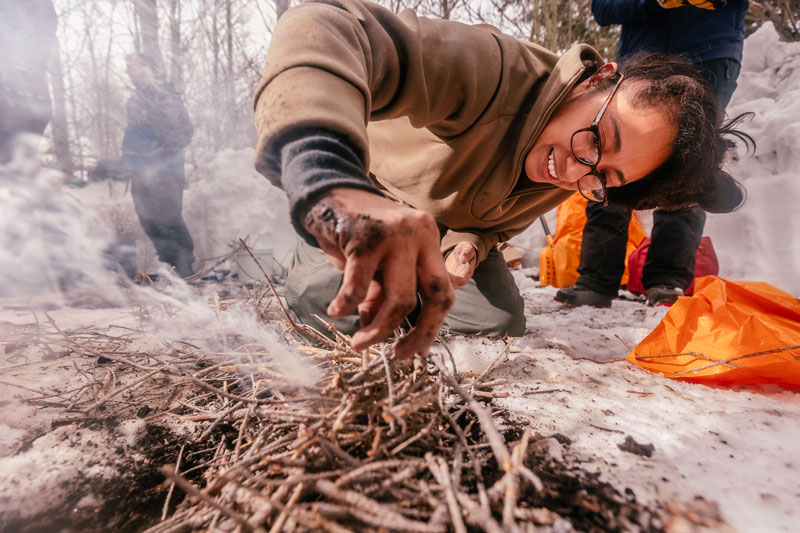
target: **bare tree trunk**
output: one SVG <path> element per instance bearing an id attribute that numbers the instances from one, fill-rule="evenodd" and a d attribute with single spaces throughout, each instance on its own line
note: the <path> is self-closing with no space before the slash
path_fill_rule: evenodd
<path id="1" fill-rule="evenodd" d="M 183 68 L 183 61 L 181 43 L 181 32 L 180 28 L 181 18 L 180 0 L 170 0 L 170 14 L 169 18 L 170 36 L 170 73 L 169 77 L 170 81 L 179 93 L 182 93 L 184 88 L 182 66 Z"/>
<path id="2" fill-rule="evenodd" d="M 234 146 L 236 135 L 235 127 L 237 111 L 235 103 L 234 77 L 233 37 L 234 33 L 232 10 L 232 0 L 225 0 L 225 11 L 226 39 L 225 43 L 226 61 L 225 70 L 226 74 L 223 81 L 224 85 L 225 102 L 223 122 L 225 126 L 225 133 L 224 138 L 228 147 Z"/>
<path id="3" fill-rule="evenodd" d="M 157 4 L 156 0 L 133 0 L 137 20 L 139 24 L 139 30 L 141 39 L 142 53 L 153 61 L 157 71 L 161 75 L 165 74 L 164 62 L 159 45 L 158 32 L 158 21 Z"/>
<path id="4" fill-rule="evenodd" d="M 52 128 L 57 167 L 71 179 L 74 175 L 72 157 L 70 149 L 66 111 L 66 94 L 63 70 L 60 55 L 60 47 L 57 48 L 50 62 L 50 75 L 53 97 L 53 103 L 51 124 Z"/>
<path id="5" fill-rule="evenodd" d="M 276 18 L 280 18 L 289 8 L 290 0 L 275 0 Z"/>
<path id="6" fill-rule="evenodd" d="M 213 0 L 212 25 L 212 41 L 211 45 L 212 49 L 213 65 L 213 78 L 212 76 L 214 90 L 216 94 L 220 94 L 220 43 L 219 38 L 218 15 L 219 0 Z M 217 120 L 214 121 L 213 147 L 215 151 L 220 149 L 222 136 L 222 126 L 219 114 L 219 108 L 216 108 L 216 114 Z"/>

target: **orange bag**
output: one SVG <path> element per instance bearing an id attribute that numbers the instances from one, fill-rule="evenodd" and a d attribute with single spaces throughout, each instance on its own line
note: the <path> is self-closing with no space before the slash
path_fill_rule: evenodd
<path id="1" fill-rule="evenodd" d="M 764 282 L 732 282 L 716 276 L 696 278 L 694 296 L 680 297 L 656 328 L 626 357 L 628 361 L 651 371 L 663 373 L 666 377 L 706 384 L 776 384 L 786 387 L 800 389 L 800 300 Z"/>
<path id="2" fill-rule="evenodd" d="M 542 286 L 551 285 L 558 288 L 571 287 L 577 280 L 579 276 L 577 269 L 579 265 L 583 229 L 587 220 L 585 210 L 588 201 L 579 193 L 575 193 L 564 202 L 558 206 L 556 231 L 553 241 L 540 250 L 540 282 Z M 628 258 L 646 236 L 641 224 L 633 217 L 628 229 L 628 240 L 625 263 L 626 268 L 621 282 L 622 286 L 628 283 Z"/>

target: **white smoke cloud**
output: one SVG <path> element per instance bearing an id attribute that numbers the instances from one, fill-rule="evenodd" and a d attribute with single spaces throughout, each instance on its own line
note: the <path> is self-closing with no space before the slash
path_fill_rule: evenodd
<path id="1" fill-rule="evenodd" d="M 0 167 L 0 308 L 72 308 L 79 314 L 82 308 L 129 307 L 146 311 L 147 329 L 155 331 L 167 343 L 182 340 L 212 352 L 226 351 L 232 353 L 237 347 L 248 344 L 258 346 L 255 362 L 271 361 L 279 366 L 292 384 L 313 385 L 318 375 L 313 367 L 299 363 L 297 354 L 282 341 L 277 325 L 264 323 L 253 306 L 238 300 L 223 306 L 215 305 L 215 287 L 202 288 L 189 285 L 162 265 L 157 269 L 158 281 L 153 287 L 136 285 L 122 273 L 108 251 L 115 240 L 101 218 L 63 190 L 61 174 L 39 166 L 36 156 L 39 137 L 31 136 L 17 141 L 12 160 Z M 219 356 L 226 361 L 236 355 Z"/>
<path id="2" fill-rule="evenodd" d="M 116 277 L 106 266 L 105 252 L 110 242 L 108 235 L 79 203 L 62 191 L 60 184 L 62 177 L 58 172 L 40 167 L 36 158 L 39 136 L 21 136 L 16 139 L 11 160 L 0 166 L 0 272 L 0 298 L 22 305 L 38 305 L 61 306 L 94 293 L 103 296 L 100 300 L 119 302 Z"/>

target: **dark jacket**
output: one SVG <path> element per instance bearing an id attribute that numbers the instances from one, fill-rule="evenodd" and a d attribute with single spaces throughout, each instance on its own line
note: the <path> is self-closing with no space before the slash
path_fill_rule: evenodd
<path id="1" fill-rule="evenodd" d="M 171 85 L 166 82 L 149 87 L 137 89 L 127 104 L 127 124 L 122 143 L 122 164 L 124 170 L 136 173 L 148 170 L 180 177 L 184 176 L 183 162 L 184 164 L 183 150 L 189 143 L 193 134 L 193 126 L 180 97 Z"/>
<path id="2" fill-rule="evenodd" d="M 592 12 L 599 25 L 622 24 L 622 28 L 618 56 L 622 57 L 638 51 L 661 52 L 684 55 L 690 60 L 696 63 L 718 59 L 733 59 L 741 63 L 744 34 L 744 17 L 749 6 L 749 0 L 728 0 L 726 7 L 710 10 L 693 7 L 683 7 L 668 9 L 661 8 L 657 0 L 592 0 Z"/>

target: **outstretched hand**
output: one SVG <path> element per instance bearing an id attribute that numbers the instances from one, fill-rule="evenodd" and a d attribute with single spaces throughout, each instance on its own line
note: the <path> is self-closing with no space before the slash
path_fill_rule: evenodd
<path id="1" fill-rule="evenodd" d="M 303 221 L 305 227 L 315 238 L 332 263 L 344 273 L 342 286 L 326 311 L 331 318 L 341 318 L 358 311 L 362 328 L 353 336 L 352 343 L 354 350 L 362 350 L 375 343 L 385 340 L 415 307 L 417 290 L 422 296 L 422 311 L 413 330 L 397 343 L 395 353 L 400 358 L 427 354 L 454 300 L 453 290 L 439 247 L 439 233 L 432 217 L 415 209 L 397 204 L 389 199 L 364 190 L 348 188 L 333 188 L 308 210 Z"/>

